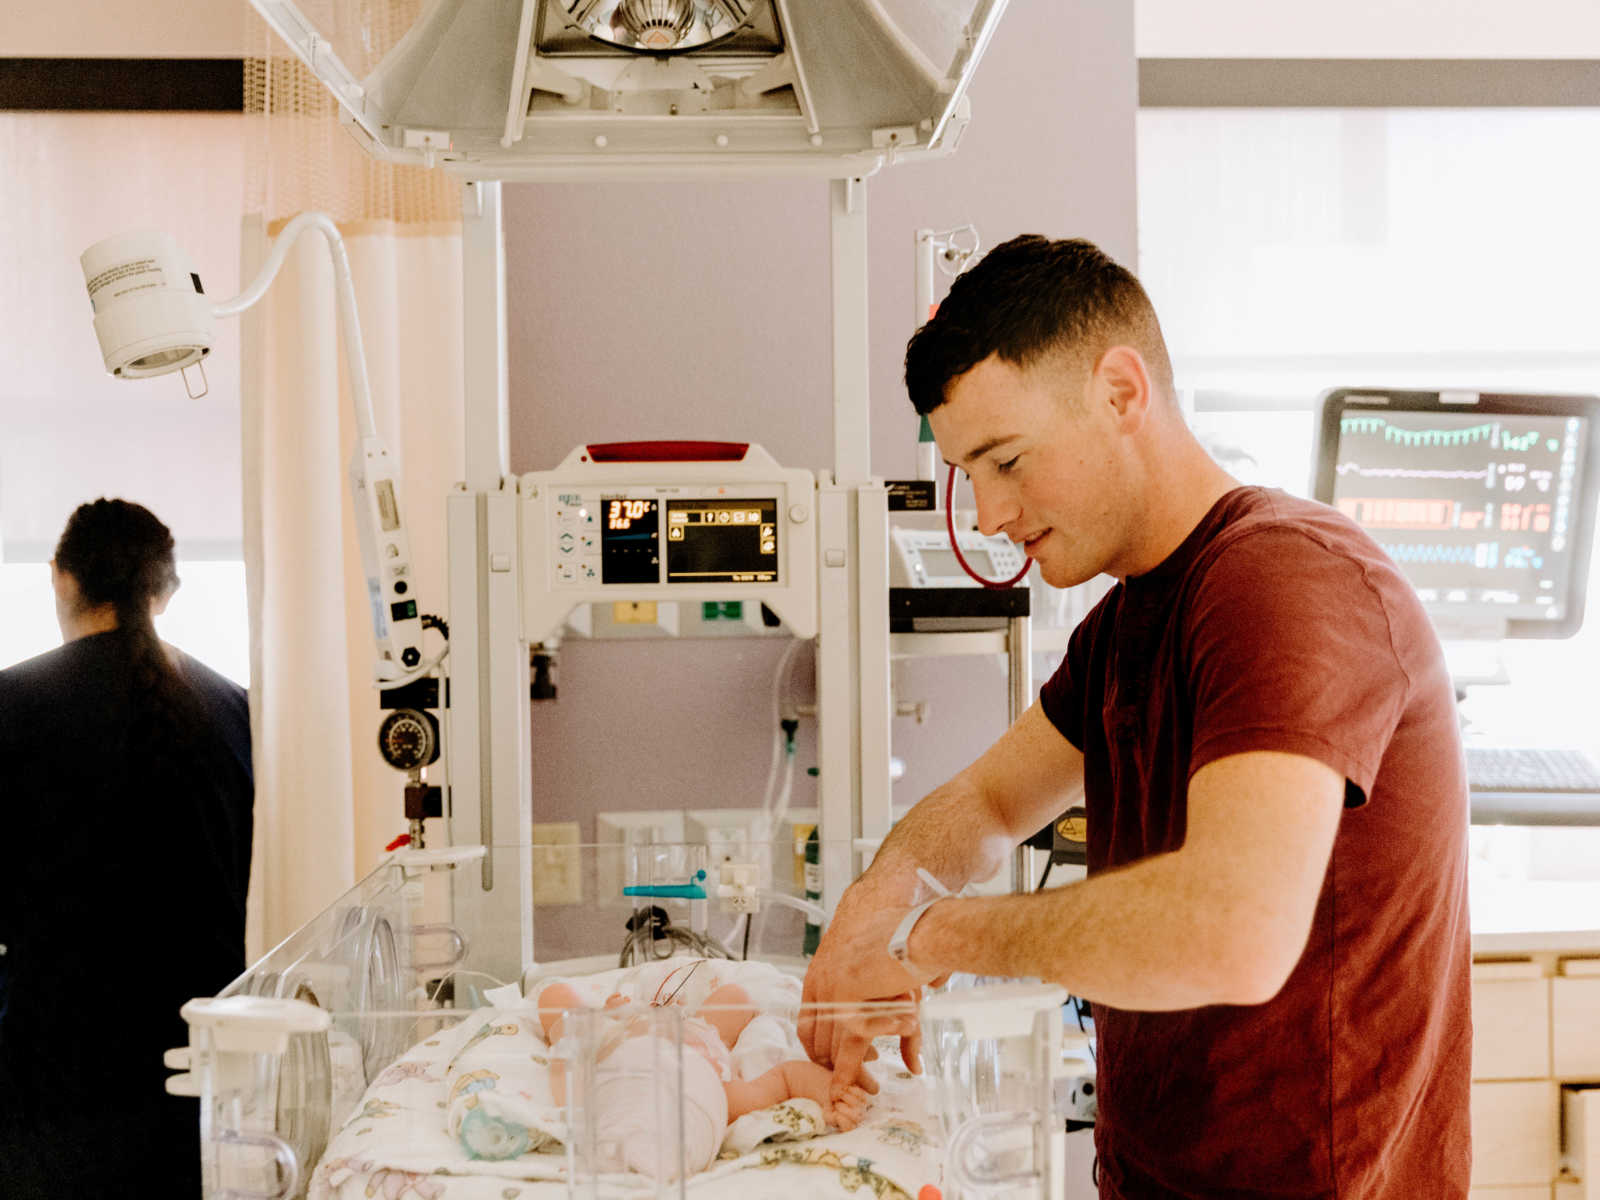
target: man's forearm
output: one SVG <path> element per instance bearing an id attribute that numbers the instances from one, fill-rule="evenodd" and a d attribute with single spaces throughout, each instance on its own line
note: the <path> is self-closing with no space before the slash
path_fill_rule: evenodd
<path id="1" fill-rule="evenodd" d="M 1255 915 L 1230 909 L 1228 900 L 1175 854 L 1165 854 L 1064 887 L 1030 895 L 952 899 L 933 906 L 916 925 L 907 947 L 908 958 L 922 971 L 943 974 L 952 971 L 1008 977 L 1038 977 L 1063 984 L 1074 995 L 1128 1010 L 1167 1011 L 1221 1003 L 1246 1004 L 1265 1002 L 1281 984 L 1274 965 L 1261 963 L 1249 938 L 1241 935 Z"/>
<path id="2" fill-rule="evenodd" d="M 1016 841 L 982 793 L 959 777 L 930 793 L 895 824 L 857 887 L 875 903 L 910 905 L 928 897 L 916 877 L 917 869 L 924 868 L 953 892 L 971 881 L 989 878 L 1001 867 Z"/>

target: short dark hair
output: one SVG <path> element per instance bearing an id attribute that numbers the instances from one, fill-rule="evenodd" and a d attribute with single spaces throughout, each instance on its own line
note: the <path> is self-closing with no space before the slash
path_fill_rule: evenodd
<path id="1" fill-rule="evenodd" d="M 1052 240 L 1036 234 L 1018 236 L 992 249 L 976 266 L 957 278 L 935 314 L 909 341 L 905 361 L 905 382 L 916 412 L 928 414 L 944 403 L 950 383 L 992 355 L 1016 367 L 1027 367 L 1052 354 L 1094 354 L 1121 341 L 1131 344 L 1144 355 L 1158 382 L 1171 390 L 1171 365 L 1153 306 L 1137 278 L 1086 239 Z"/>

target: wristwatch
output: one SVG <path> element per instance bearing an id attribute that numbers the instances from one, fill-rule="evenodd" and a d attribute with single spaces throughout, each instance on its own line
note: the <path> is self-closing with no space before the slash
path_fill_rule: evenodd
<path id="1" fill-rule="evenodd" d="M 888 944 L 888 951 L 891 957 L 913 972 L 917 970 L 908 957 L 908 941 L 914 927 L 928 909 L 945 897 L 940 896 L 925 902 L 910 910 L 896 928 Z"/>

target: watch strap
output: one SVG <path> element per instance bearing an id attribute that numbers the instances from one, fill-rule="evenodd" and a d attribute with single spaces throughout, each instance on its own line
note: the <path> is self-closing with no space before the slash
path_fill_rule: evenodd
<path id="1" fill-rule="evenodd" d="M 940 896 L 919 905 L 909 911 L 896 928 L 889 942 L 888 951 L 891 957 L 909 968 L 913 966 L 908 956 L 908 944 L 913 928 L 930 907 L 947 897 Z"/>

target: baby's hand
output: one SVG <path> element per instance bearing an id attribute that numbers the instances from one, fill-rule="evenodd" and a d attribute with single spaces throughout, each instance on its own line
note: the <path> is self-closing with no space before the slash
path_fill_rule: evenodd
<path id="1" fill-rule="evenodd" d="M 829 1122 L 841 1131 L 850 1131 L 860 1124 L 871 1102 L 869 1094 L 860 1086 L 851 1085 L 833 1094 L 831 1108 L 826 1109 Z"/>
<path id="2" fill-rule="evenodd" d="M 858 1086 L 833 1087 L 832 1071 L 808 1061 L 789 1061 L 782 1065 L 791 1098 L 802 1097 L 814 1100 L 820 1107 L 826 1120 L 841 1131 L 848 1131 L 860 1124 L 870 1101 L 868 1093 Z"/>

